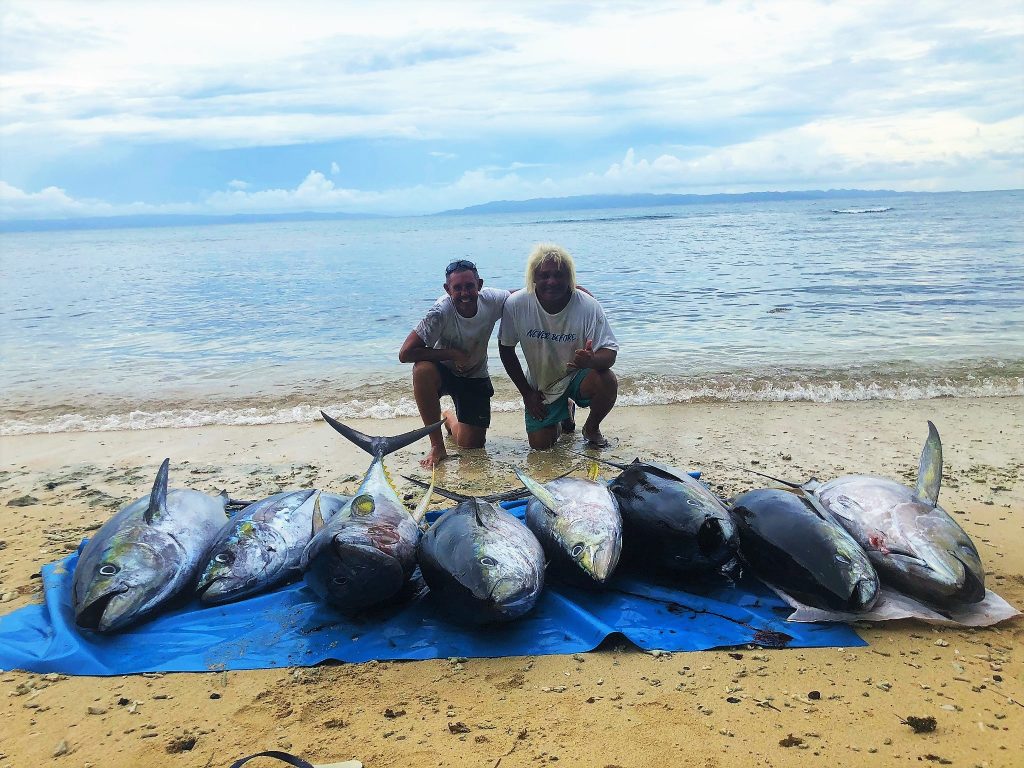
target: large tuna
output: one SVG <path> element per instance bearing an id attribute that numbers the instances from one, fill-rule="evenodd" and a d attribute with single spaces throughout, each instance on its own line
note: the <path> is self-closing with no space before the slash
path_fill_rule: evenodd
<path id="1" fill-rule="evenodd" d="M 820 485 L 808 484 L 824 505 L 865 550 L 883 580 L 909 595 L 940 607 L 982 601 L 985 596 L 984 570 L 977 550 L 968 535 L 937 503 L 941 483 L 942 461 L 941 441 L 934 425 L 929 421 L 929 434 L 921 455 L 916 488 L 912 489 L 891 480 L 870 476 L 844 476 Z"/>
<path id="2" fill-rule="evenodd" d="M 458 506 L 445 512 L 420 539 L 417 557 L 424 579 L 452 617 L 464 623 L 479 624 L 513 620 L 532 610 L 544 587 L 544 553 L 534 534 L 514 516 L 492 503 L 480 498 L 462 497 Z M 439 489 L 441 495 L 454 495 Z"/>
<path id="3" fill-rule="evenodd" d="M 526 523 L 540 542 L 553 568 L 562 575 L 572 580 L 602 584 L 611 577 L 618 563 L 622 548 L 622 521 L 616 500 L 604 483 L 596 481 L 597 467 L 592 465 L 590 479 L 564 477 L 542 484 L 516 469 L 516 473 L 522 483 L 533 495 L 527 504 Z"/>
<path id="4" fill-rule="evenodd" d="M 225 520 L 226 496 L 215 497 L 189 489 L 168 490 L 169 459 L 165 459 L 159 470 L 151 493 L 122 509 L 98 530 L 81 552 L 73 577 L 72 596 L 76 623 L 82 628 L 103 632 L 120 630 L 146 617 L 180 592 L 193 586 L 200 568 L 205 564 L 208 552 Z"/>
<path id="5" fill-rule="evenodd" d="M 384 457 L 440 428 L 441 422 L 394 437 L 370 437 L 338 422 L 322 412 L 324 419 L 337 431 L 371 455 L 373 459 L 353 499 L 328 522 L 314 516 L 314 533 L 302 554 L 300 564 L 307 583 L 324 601 L 344 610 L 356 610 L 379 603 L 397 595 L 410 577 L 416 565 L 415 553 L 420 533 L 417 520 L 404 506 L 393 487 L 383 465 Z"/>
<path id="6" fill-rule="evenodd" d="M 735 499 L 730 511 L 738 531 L 741 557 L 759 578 L 772 584 L 809 606 L 845 612 L 855 612 L 869 610 L 877 599 L 879 587 L 878 577 L 865 554 L 849 534 L 807 493 L 800 490 L 762 489 L 748 492 Z"/>
<path id="7" fill-rule="evenodd" d="M 306 489 L 279 493 L 249 505 L 236 514 L 222 527 L 198 582 L 197 589 L 204 604 L 217 604 L 253 595 L 300 576 L 299 561 L 303 550 L 310 540 L 315 510 L 324 520 L 329 520 L 350 501 L 351 497 Z"/>
<path id="8" fill-rule="evenodd" d="M 610 483 L 609 488 L 617 499 L 623 523 L 623 536 L 626 543 L 624 557 L 641 561 L 645 566 L 669 571 L 682 577 L 715 572 L 735 557 L 737 538 L 735 528 L 726 508 L 710 490 L 686 473 L 664 465 L 637 460 L 629 465 L 603 461 L 622 470 L 621 474 Z"/>

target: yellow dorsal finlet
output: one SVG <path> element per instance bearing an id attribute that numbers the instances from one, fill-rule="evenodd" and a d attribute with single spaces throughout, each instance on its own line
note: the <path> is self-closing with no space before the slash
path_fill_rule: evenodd
<path id="1" fill-rule="evenodd" d="M 599 465 L 595 462 L 591 461 L 587 469 L 587 478 L 592 481 L 597 481 L 599 477 Z"/>

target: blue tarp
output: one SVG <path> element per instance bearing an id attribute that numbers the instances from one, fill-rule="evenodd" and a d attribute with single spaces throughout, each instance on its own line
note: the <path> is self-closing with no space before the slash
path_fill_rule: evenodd
<path id="1" fill-rule="evenodd" d="M 312 665 L 328 660 L 354 661 L 562 654 L 590 651 L 617 633 L 646 650 L 689 651 L 754 644 L 769 647 L 860 646 L 866 644 L 846 625 L 785 623 L 791 609 L 759 582 L 747 576 L 735 584 L 721 582 L 690 592 L 627 574 L 618 574 L 604 591 L 586 590 L 550 582 L 532 614 L 515 622 L 486 628 L 469 628 L 447 622 L 427 589 L 413 589 L 406 601 L 352 618 L 324 605 L 302 581 L 264 595 L 221 606 L 204 608 L 194 599 L 179 604 L 147 622 L 116 635 L 103 636 L 76 628 L 71 603 L 71 578 L 78 553 L 42 568 L 45 604 L 25 607 L 0 618 L 0 668 L 82 675 L 115 675 L 148 672 L 239 670 Z M 509 507 L 521 516 L 524 502 Z"/>

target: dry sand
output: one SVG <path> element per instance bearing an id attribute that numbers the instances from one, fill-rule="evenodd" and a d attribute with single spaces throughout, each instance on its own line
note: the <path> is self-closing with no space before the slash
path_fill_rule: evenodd
<path id="1" fill-rule="evenodd" d="M 0 672 L 0 766 L 227 766 L 235 758 L 265 749 L 285 749 L 322 763 L 357 758 L 367 766 L 622 766 L 683 766 L 899 765 L 1024 766 L 1023 620 L 1017 619 L 995 628 L 961 631 L 904 621 L 859 628 L 869 648 L 771 651 L 751 648 L 657 656 L 614 645 L 584 655 L 330 665 L 306 669 L 97 678 Z M 793 479 L 865 472 L 912 480 L 929 418 L 935 422 L 944 440 L 945 468 L 941 502 L 973 538 L 987 567 L 989 586 L 1017 607 L 1024 605 L 1024 398 L 900 402 L 679 405 L 615 410 L 606 431 L 620 440 L 611 454 L 628 459 L 636 455 L 703 470 L 710 485 L 726 496 L 760 484 L 755 477 L 730 467 L 741 464 Z M 172 484 L 253 497 L 305 485 L 350 493 L 366 465 L 366 457 L 322 424 L 19 436 L 0 439 L 0 589 L 3 613 L 39 599 L 39 566 L 63 556 L 126 501 L 146 494 L 160 459 L 172 457 Z M 488 447 L 443 464 L 437 483 L 475 492 L 514 488 L 513 463 L 546 479 L 568 467 L 579 441 L 569 439 L 547 453 L 527 452 L 519 414 L 497 414 Z M 388 458 L 393 474 L 417 472 L 425 442 Z M 354 423 L 363 431 L 397 433 L 417 425 L 407 420 Z M 934 716 L 935 732 L 915 734 L 902 718 Z"/>

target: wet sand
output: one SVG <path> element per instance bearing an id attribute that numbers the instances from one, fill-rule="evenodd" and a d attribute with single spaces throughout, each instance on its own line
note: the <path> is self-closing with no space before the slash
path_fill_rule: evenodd
<path id="1" fill-rule="evenodd" d="M 834 760 L 849 765 L 1020 766 L 1024 724 L 1024 619 L 991 628 L 964 631 L 903 621 L 858 628 L 868 648 L 764 650 L 755 648 L 657 655 L 614 644 L 580 655 L 331 665 L 285 670 L 97 678 L 0 672 L 0 766 L 226 766 L 239 757 L 266 749 L 286 749 L 320 764 L 355 758 L 367 766 L 621 766 L 818 766 Z M 740 465 L 795 480 L 861 472 L 889 476 L 912 485 L 929 418 L 942 434 L 945 460 L 941 503 L 972 536 L 986 565 L 988 586 L 1018 608 L 1024 606 L 1024 397 L 896 402 L 678 405 L 615 410 L 605 426 L 618 445 L 606 454 L 628 460 L 637 455 L 703 471 L 705 480 L 724 497 L 761 484 Z M 123 504 L 148 492 L 159 461 L 171 457 L 171 484 L 248 499 L 299 486 L 352 492 L 367 464 L 366 456 L 321 423 L 0 437 L 0 613 L 40 600 L 38 569 L 63 556 Z M 488 447 L 443 463 L 437 484 L 486 493 L 518 486 L 510 467 L 517 464 L 546 480 L 578 460 L 579 438 L 566 438 L 550 453 L 528 452 L 519 414 L 496 414 Z M 419 494 L 400 474 L 424 475 L 417 463 L 428 447 L 426 442 L 405 448 L 387 460 L 400 491 Z M 393 434 L 416 427 L 416 420 L 353 422 L 363 432 Z M 918 734 L 903 721 L 910 716 L 935 718 L 935 731 Z"/>

